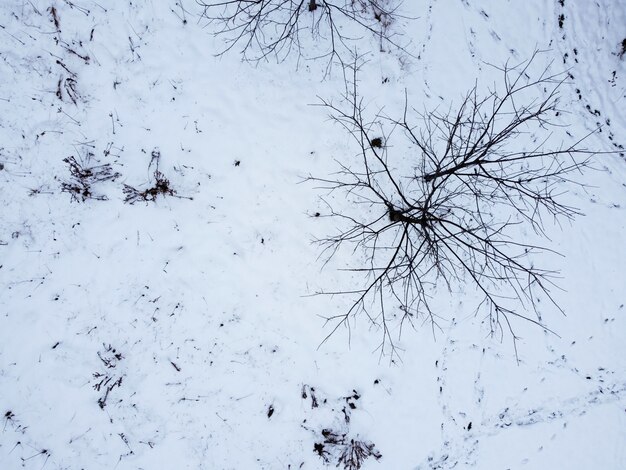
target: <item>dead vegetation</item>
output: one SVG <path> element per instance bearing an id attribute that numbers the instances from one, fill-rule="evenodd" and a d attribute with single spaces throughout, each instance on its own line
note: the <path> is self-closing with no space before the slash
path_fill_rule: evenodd
<path id="1" fill-rule="evenodd" d="M 161 154 L 158 149 L 154 149 L 151 153 L 151 160 L 148 169 L 154 167 L 152 174 L 152 179 L 149 183 L 149 187 L 145 189 L 141 190 L 124 183 L 123 192 L 125 196 L 124 203 L 133 204 L 137 202 L 154 202 L 160 197 L 171 196 L 180 198 L 191 199 L 190 197 L 178 196 L 176 190 L 173 189 L 169 180 L 159 169 Z"/>
<path id="2" fill-rule="evenodd" d="M 89 199 L 96 200 L 107 200 L 106 195 L 95 192 L 94 186 L 107 181 L 114 181 L 122 175 L 114 170 L 111 164 L 92 164 L 95 158 L 93 152 L 87 152 L 84 156 L 78 159 L 74 156 L 67 157 L 63 160 L 68 166 L 70 173 L 70 179 L 61 183 L 61 191 L 70 194 L 72 202 L 84 202 Z"/>

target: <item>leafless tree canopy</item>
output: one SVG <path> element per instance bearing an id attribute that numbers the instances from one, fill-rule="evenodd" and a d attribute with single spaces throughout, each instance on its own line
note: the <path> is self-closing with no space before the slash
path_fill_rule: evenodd
<path id="1" fill-rule="evenodd" d="M 275 56 L 278 61 L 283 61 L 292 51 L 300 57 L 311 58 L 327 58 L 329 63 L 336 61 L 342 63 L 351 60 L 354 40 L 366 35 L 373 35 L 379 39 L 381 49 L 389 47 L 404 49 L 395 36 L 389 29 L 392 23 L 401 17 L 397 12 L 400 5 L 400 0 L 237 0 L 215 1 L 197 0 L 204 9 L 203 16 L 216 30 L 216 34 L 225 37 L 227 45 L 223 53 L 235 48 L 239 48 L 245 60 L 256 61 Z M 313 50 L 305 50 L 306 46 L 302 40 L 308 35 L 317 41 Z"/>
<path id="2" fill-rule="evenodd" d="M 475 85 L 466 95 L 457 110 L 419 112 L 406 105 L 403 115 L 394 118 L 379 113 L 369 120 L 357 91 L 356 68 L 343 104 L 339 105 L 323 100 L 333 119 L 350 133 L 360 150 L 358 166 L 339 163 L 340 171 L 328 178 L 309 178 L 331 193 L 339 193 L 348 197 L 349 205 L 341 209 L 329 202 L 329 215 L 341 219 L 343 228 L 337 235 L 320 240 L 329 258 L 346 245 L 355 253 L 365 253 L 367 262 L 352 270 L 364 274 L 366 282 L 362 289 L 324 293 L 350 295 L 355 299 L 346 313 L 328 318 L 334 325 L 333 332 L 353 316 L 363 312 L 384 331 L 381 347 L 383 352 L 395 352 L 392 322 L 400 326 L 424 316 L 436 326 L 438 315 L 431 307 L 431 295 L 436 287 L 458 288 L 464 285 L 478 291 L 483 299 L 478 310 L 486 313 L 492 334 L 509 331 L 516 342 L 511 320 L 516 317 L 530 321 L 544 328 L 536 299 L 544 299 L 558 308 L 550 293 L 556 273 L 536 265 L 536 254 L 551 250 L 522 240 L 514 226 L 526 224 L 538 238 L 545 237 L 545 222 L 576 216 L 578 211 L 562 202 L 563 183 L 586 168 L 593 153 L 581 146 L 582 139 L 573 145 L 555 144 L 552 122 L 559 113 L 558 94 L 566 76 L 545 71 L 536 78 L 529 78 L 531 60 L 525 64 L 501 68 L 503 83 L 483 96 Z M 402 165 L 402 148 L 409 149 L 411 165 Z"/>

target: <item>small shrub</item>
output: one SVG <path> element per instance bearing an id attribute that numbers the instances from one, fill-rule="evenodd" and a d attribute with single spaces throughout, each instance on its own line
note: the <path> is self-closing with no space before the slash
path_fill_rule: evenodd
<path id="1" fill-rule="evenodd" d="M 161 156 L 160 151 L 156 149 L 151 152 L 151 159 L 149 167 L 155 166 L 155 169 L 153 173 L 153 182 L 152 186 L 144 190 L 140 190 L 132 186 L 125 184 L 123 190 L 125 197 L 124 202 L 126 203 L 133 204 L 139 201 L 154 202 L 160 196 L 174 196 L 178 197 L 176 190 L 173 189 L 169 180 L 159 169 L 160 158 Z"/>
<path id="2" fill-rule="evenodd" d="M 61 191 L 69 193 L 72 201 L 79 202 L 84 202 L 89 199 L 102 200 L 107 200 L 107 196 L 94 193 L 93 188 L 95 184 L 107 181 L 115 181 L 121 174 L 113 170 L 112 164 L 96 165 L 90 165 L 90 162 L 95 154 L 88 152 L 86 156 L 79 161 L 73 155 L 62 160 L 68 165 L 71 177 L 68 181 L 61 182 Z"/>
<path id="3" fill-rule="evenodd" d="M 374 457 L 377 461 L 383 456 L 375 447 L 373 443 L 356 439 L 347 439 L 345 434 L 341 434 L 329 429 L 323 429 L 321 432 L 324 441 L 314 443 L 314 452 L 318 454 L 327 464 L 336 462 L 336 467 L 343 466 L 344 470 L 359 470 L 363 464 L 369 457 Z"/>
<path id="4" fill-rule="evenodd" d="M 177 192 L 171 188 L 169 180 L 160 172 L 156 170 L 153 175 L 155 181 L 153 186 L 145 190 L 141 191 L 129 185 L 124 184 L 123 193 L 124 191 L 125 197 L 124 202 L 131 204 L 140 201 L 155 201 L 159 195 L 168 196 L 174 196 Z"/>

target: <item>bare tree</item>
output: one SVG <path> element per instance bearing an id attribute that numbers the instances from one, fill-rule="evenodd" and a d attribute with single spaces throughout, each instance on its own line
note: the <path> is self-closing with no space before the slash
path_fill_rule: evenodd
<path id="1" fill-rule="evenodd" d="M 225 37 L 227 45 L 221 54 L 239 46 L 245 60 L 258 61 L 273 56 L 280 62 L 293 52 L 299 57 L 312 58 L 327 58 L 329 66 L 334 60 L 344 64 L 347 58 L 352 59 L 353 55 L 354 40 L 360 36 L 370 34 L 378 38 L 381 50 L 386 47 L 391 47 L 405 50 L 394 33 L 390 32 L 390 26 L 401 17 L 398 12 L 401 0 L 231 0 L 215 1 L 197 0 L 204 9 L 202 16 L 216 27 L 216 35 Z M 306 51 L 302 39 L 308 34 L 317 42 L 316 52 Z"/>
<path id="2" fill-rule="evenodd" d="M 457 110 L 420 112 L 409 107 L 407 99 L 403 114 L 396 119 L 379 113 L 368 120 L 363 100 L 357 94 L 357 67 L 353 65 L 344 104 L 323 101 L 333 120 L 345 128 L 359 147 L 359 165 L 349 165 L 339 162 L 340 170 L 329 178 L 308 178 L 331 193 L 338 192 L 348 200 L 347 206 L 337 211 L 337 202 L 328 203 L 329 215 L 340 219 L 344 228 L 336 235 L 320 240 L 329 259 L 345 246 L 349 246 L 353 253 L 363 253 L 367 261 L 350 270 L 365 275 L 365 287 L 354 290 L 323 293 L 351 295 L 354 300 L 345 313 L 327 318 L 335 325 L 329 337 L 342 325 L 350 326 L 350 316 L 365 314 L 382 329 L 381 353 L 396 354 L 394 322 L 400 335 L 403 323 L 426 317 L 435 327 L 439 317 L 432 307 L 432 294 L 439 285 L 449 289 L 472 286 L 483 298 L 477 310 L 486 313 L 492 334 L 512 333 L 514 347 L 516 338 L 511 320 L 518 317 L 546 329 L 536 301 L 542 298 L 559 308 L 550 292 L 557 272 L 536 266 L 537 254 L 553 250 L 523 240 L 514 227 L 520 225 L 532 228 L 535 238 L 545 238 L 547 216 L 555 220 L 572 218 L 580 212 L 561 201 L 565 182 L 588 167 L 594 153 L 580 146 L 584 138 L 572 144 L 564 144 L 554 136 L 556 116 L 560 115 L 558 94 L 568 75 L 549 73 L 549 66 L 536 78 L 528 78 L 536 52 L 530 61 L 514 66 L 506 65 L 501 69 L 503 84 L 481 96 L 476 85 L 468 92 Z M 406 149 L 410 164 L 402 166 L 402 149 Z"/>

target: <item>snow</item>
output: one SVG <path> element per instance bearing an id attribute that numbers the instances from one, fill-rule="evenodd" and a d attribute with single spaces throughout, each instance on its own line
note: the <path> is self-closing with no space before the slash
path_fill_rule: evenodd
<path id="1" fill-rule="evenodd" d="M 517 323 L 519 363 L 510 337 L 490 337 L 481 315 L 474 315 L 472 290 L 436 293 L 443 329 L 434 333 L 427 322 L 403 330 L 401 356 L 393 361 L 379 355 L 380 332 L 360 316 L 321 344 L 331 328 L 323 318 L 347 311 L 350 298 L 312 295 L 323 289 L 358 285 L 359 277 L 336 271 L 358 259 L 343 251 L 325 267 L 313 239 L 333 234 L 336 226 L 314 185 L 303 181 L 311 174 L 322 178 L 337 170 L 336 160 L 351 163 L 359 156 L 345 131 L 330 121 L 319 97 L 339 101 L 345 82 L 337 65 L 326 75 L 326 61 L 244 62 L 235 50 L 217 57 L 225 45 L 200 18 L 197 4 L 179 1 L 4 1 L 0 7 L 0 198 L 3 208 L 0 229 L 0 407 L 0 468 L 234 469 L 327 468 L 314 449 L 326 428 L 373 444 L 383 457 L 366 459 L 363 469 L 498 468 L 523 469 L 621 469 L 626 465 L 626 295 L 624 269 L 626 261 L 626 162 L 619 152 L 625 140 L 626 57 L 619 57 L 626 12 L 624 2 L 466 1 L 404 1 L 404 18 L 393 26 L 408 41 L 407 51 L 379 52 L 378 40 L 364 36 L 355 43 L 367 54 L 358 79 L 368 111 L 393 113 L 403 108 L 405 92 L 417 110 L 454 106 L 475 83 L 486 90 L 502 77 L 492 66 L 525 61 L 536 49 L 545 50 L 535 67 L 569 71 L 573 82 L 562 90 L 568 132 L 579 138 L 602 126 L 585 144 L 603 153 L 581 178 L 588 187 L 571 186 L 566 199 L 586 214 L 569 223 L 549 225 L 550 245 L 564 256 L 541 259 L 561 273 L 556 299 L 567 316 L 547 307 L 543 319 L 558 336 L 522 322 Z M 121 177 L 92 186 L 105 200 L 74 201 L 60 186 L 71 178 L 64 158 L 85 159 L 90 151 L 98 164 L 110 164 Z M 124 204 L 123 184 L 145 191 L 154 183 L 153 151 L 160 152 L 159 167 L 177 194 L 148 203 Z M 53 23 L 52 6 L 59 21 L 59 32 Z"/>

